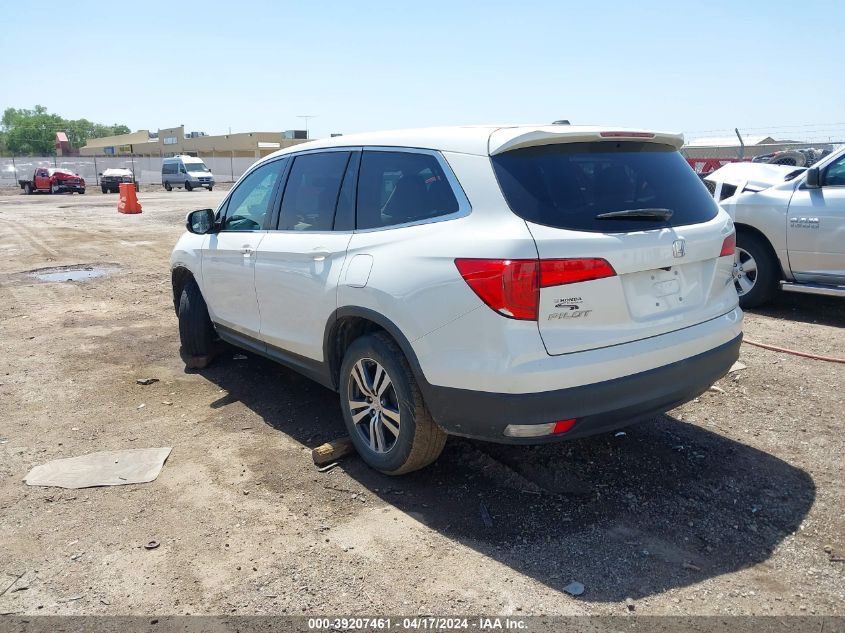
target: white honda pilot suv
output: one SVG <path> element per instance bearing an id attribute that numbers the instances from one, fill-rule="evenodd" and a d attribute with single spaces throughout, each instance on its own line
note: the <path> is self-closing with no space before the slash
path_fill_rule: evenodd
<path id="1" fill-rule="evenodd" d="M 388 474 L 404 474 L 433 462 L 450 434 L 505 443 L 535 443 L 605 432 L 670 409 L 697 396 L 726 373 L 739 354 L 742 319 L 732 275 L 735 244 L 734 226 L 678 152 L 683 138 L 671 134 L 562 125 L 435 128 L 345 136 L 298 145 L 263 158 L 241 177 L 217 210 L 193 211 L 171 257 L 172 279 L 183 357 L 210 356 L 219 339 L 285 364 L 339 393 L 343 419 L 358 452 L 369 465 Z"/>

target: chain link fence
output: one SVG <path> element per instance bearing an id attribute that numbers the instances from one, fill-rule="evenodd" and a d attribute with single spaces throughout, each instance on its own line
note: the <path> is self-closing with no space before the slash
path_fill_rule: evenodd
<path id="1" fill-rule="evenodd" d="M 0 157 L 0 187 L 17 187 L 20 179 L 32 179 L 34 170 L 39 167 L 51 167 L 67 169 L 78 174 L 85 179 L 87 186 L 92 187 L 99 185 L 99 176 L 106 168 L 124 168 L 132 170 L 140 184 L 161 184 L 161 157 L 141 156 L 113 156 L 83 157 L 79 156 L 59 157 L 52 156 L 42 157 L 29 157 Z M 236 157 L 224 156 L 201 157 L 212 172 L 217 182 L 234 182 L 258 159 L 251 157 Z"/>
<path id="2" fill-rule="evenodd" d="M 82 176 L 90 187 L 99 184 L 99 174 L 109 168 L 124 168 L 132 170 L 140 184 L 157 184 L 161 182 L 161 168 L 162 158 L 157 156 L 132 156 L 64 157 L 47 156 L 43 157 L 0 157 L 0 187 L 17 187 L 19 179 L 31 179 L 36 167 L 55 167 L 68 169 Z M 764 162 L 801 167 L 810 166 L 845 143 L 844 141 L 820 143 L 783 143 L 748 145 L 697 146 L 689 145 L 682 147 L 681 152 L 698 175 L 705 176 L 727 163 L 745 161 Z M 221 156 L 201 157 L 214 175 L 217 182 L 234 182 L 258 159 L 250 157 Z"/>

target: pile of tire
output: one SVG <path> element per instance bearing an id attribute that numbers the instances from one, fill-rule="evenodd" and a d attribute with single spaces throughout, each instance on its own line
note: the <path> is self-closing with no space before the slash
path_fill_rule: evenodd
<path id="1" fill-rule="evenodd" d="M 811 166 L 822 158 L 830 153 L 829 149 L 804 148 L 800 149 L 793 149 L 780 151 L 769 154 L 753 157 L 752 162 L 756 162 L 799 167 L 807 167 Z"/>

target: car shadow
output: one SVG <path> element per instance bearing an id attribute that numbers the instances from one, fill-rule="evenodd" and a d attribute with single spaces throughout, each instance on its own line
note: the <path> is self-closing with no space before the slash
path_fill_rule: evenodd
<path id="1" fill-rule="evenodd" d="M 510 446 L 450 438 L 441 457 L 426 469 L 400 477 L 388 477 L 370 469 L 356 456 L 345 458 L 338 466 L 370 492 L 441 534 L 560 591 L 575 580 L 588 587 L 581 600 L 605 602 L 644 597 L 752 566 L 766 560 L 785 537 L 797 530 L 815 499 L 815 485 L 809 474 L 769 454 L 665 414 L 615 433 L 541 446 Z M 345 434 L 336 394 L 268 360 L 251 355 L 246 363 L 231 360 L 231 354 L 223 354 L 214 364 L 198 373 L 227 392 L 217 404 L 240 401 L 271 427 L 310 448 Z"/>
<path id="2" fill-rule="evenodd" d="M 777 292 L 770 303 L 759 308 L 749 309 L 750 313 L 758 314 L 772 318 L 838 327 L 845 327 L 845 300 L 840 298 L 796 293 L 792 292 Z"/>

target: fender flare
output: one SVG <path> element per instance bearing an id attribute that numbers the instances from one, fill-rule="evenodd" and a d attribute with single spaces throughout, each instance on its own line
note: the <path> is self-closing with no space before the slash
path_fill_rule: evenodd
<path id="1" fill-rule="evenodd" d="M 429 384 L 425 377 L 418 359 L 409 341 L 398 326 L 387 317 L 371 309 L 355 306 L 344 306 L 336 310 L 329 319 L 324 330 L 323 352 L 325 361 L 331 374 L 334 386 L 337 391 L 337 373 L 340 359 L 335 358 L 335 351 L 334 347 L 337 322 L 344 318 L 355 317 L 370 321 L 384 330 L 396 341 L 406 358 L 417 382 L 424 395 L 428 391 Z"/>

